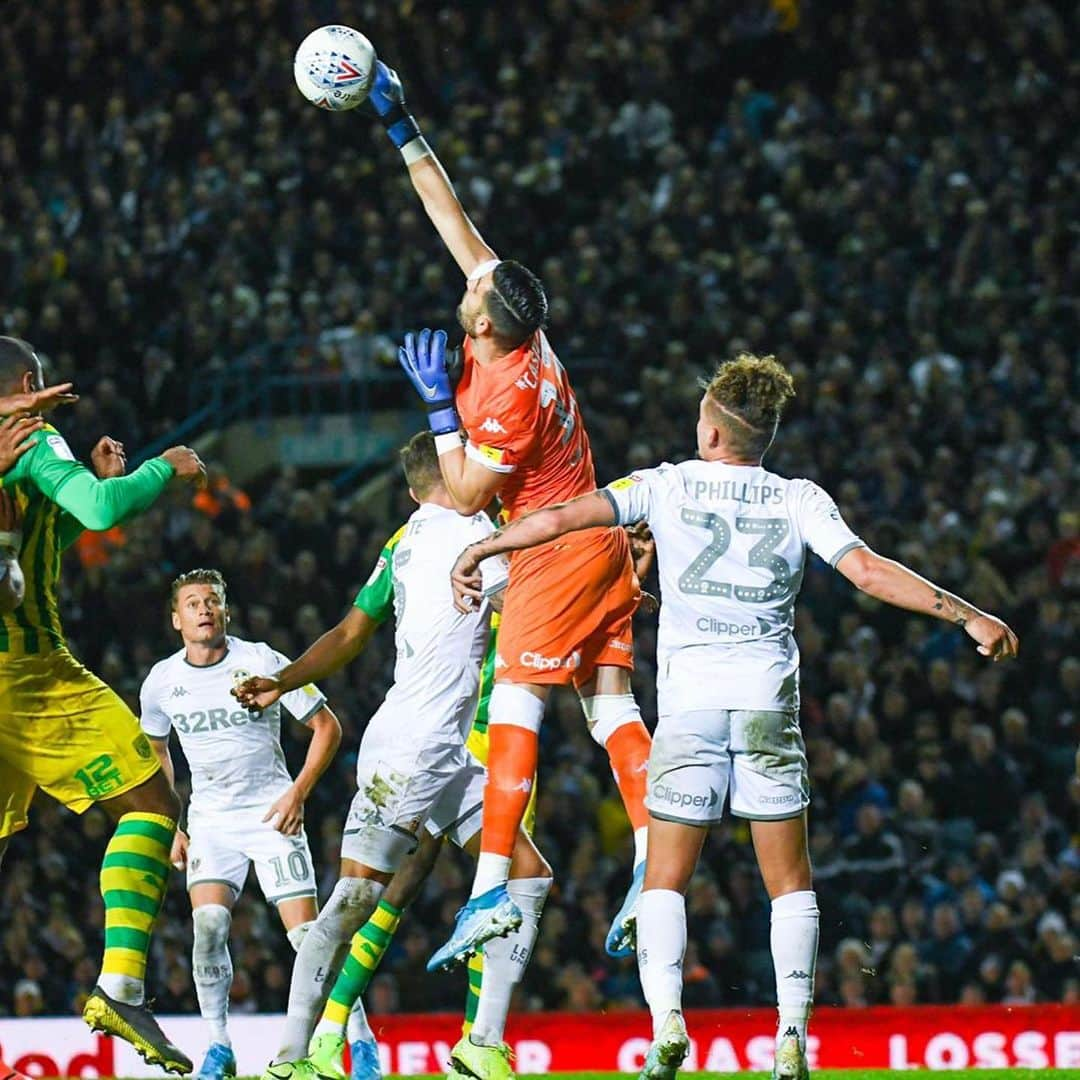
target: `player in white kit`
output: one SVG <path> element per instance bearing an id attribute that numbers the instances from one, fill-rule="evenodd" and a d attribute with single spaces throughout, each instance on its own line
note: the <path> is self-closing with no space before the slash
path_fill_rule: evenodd
<path id="1" fill-rule="evenodd" d="M 893 605 L 951 621 L 975 639 L 980 653 L 996 661 L 1016 654 L 1017 638 L 1005 624 L 895 562 L 873 553 L 846 525 L 832 499 L 814 482 L 772 474 L 760 464 L 775 435 L 783 407 L 794 393 L 792 378 L 774 358 L 743 355 L 720 366 L 701 399 L 697 428 L 698 459 L 641 470 L 591 494 L 519 519 L 463 553 L 454 571 L 455 597 L 464 609 L 476 600 L 476 560 L 549 541 L 571 530 L 645 521 L 655 538 L 662 597 L 658 641 L 658 719 L 648 772 L 649 841 L 645 882 L 636 914 L 639 970 L 655 1033 L 641 1076 L 654 1080 L 672 1077 L 690 1048 L 681 1011 L 682 963 L 686 942 L 685 894 L 709 826 L 720 820 L 726 799 L 733 815 L 748 819 L 764 884 L 772 902 L 771 942 L 780 1010 L 773 1076 L 801 1080 L 807 1076 L 805 1048 L 817 950 L 818 914 L 807 847 L 808 770 L 799 724 L 799 653 L 794 637 L 794 609 L 809 548 L 866 593 Z"/>
<path id="2" fill-rule="evenodd" d="M 370 917 L 392 876 L 417 845 L 421 828 L 475 852 L 480 832 L 485 770 L 464 746 L 475 715 L 481 668 L 488 642 L 493 597 L 505 588 L 509 567 L 501 557 L 488 560 L 478 567 L 480 603 L 467 613 L 455 609 L 449 572 L 461 548 L 492 533 L 493 526 L 486 514 L 458 515 L 442 481 L 433 436 L 425 431 L 411 439 L 400 455 L 411 494 L 419 506 L 388 546 L 349 614 L 292 664 L 272 676 L 245 680 L 234 691 L 241 703 L 267 705 L 292 688 L 332 674 L 358 655 L 379 625 L 389 562 L 394 599 L 396 661 L 393 684 L 364 732 L 357 759 L 358 788 L 343 828 L 341 878 L 298 952 L 291 983 L 288 1012 L 280 1047 L 264 1076 L 276 1080 L 317 1075 L 306 1055 L 325 1056 L 315 1025 L 346 956 L 352 935 Z M 511 867 L 511 891 L 526 917 L 518 929 L 487 947 L 476 1035 L 483 1015 L 495 1018 L 484 1026 L 490 1037 L 480 1045 L 465 1036 L 452 1053 L 455 1062 L 477 1063 L 469 1069 L 476 1075 L 511 1075 L 502 1034 L 513 985 L 520 980 L 529 957 L 552 872 L 521 829 Z"/>
<path id="3" fill-rule="evenodd" d="M 141 723 L 171 782 L 174 776 L 168 737 L 175 730 L 192 774 L 187 833 L 177 830 L 172 853 L 173 865 L 186 870 L 194 921 L 193 975 L 201 1012 L 210 1029 L 210 1046 L 197 1076 L 209 1080 L 235 1075 L 236 1067 L 227 1028 L 227 1013 L 232 974 L 228 945 L 231 911 L 253 864 L 263 894 L 276 908 L 294 949 L 317 916 L 316 876 L 303 824 L 304 802 L 333 757 L 341 738 L 341 726 L 315 685 L 304 685 L 263 709 L 241 707 L 230 693 L 238 682 L 253 675 L 271 675 L 288 665 L 288 659 L 265 644 L 242 640 L 226 633 L 229 616 L 225 582 L 219 571 L 199 569 L 180 575 L 172 585 L 172 620 L 183 641 L 182 649 L 153 666 L 141 689 Z M 289 775 L 280 741 L 282 708 L 313 732 L 303 767 L 295 780 Z"/>

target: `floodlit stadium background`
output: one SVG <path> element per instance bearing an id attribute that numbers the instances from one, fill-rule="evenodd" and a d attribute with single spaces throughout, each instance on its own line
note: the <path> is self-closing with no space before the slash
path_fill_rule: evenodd
<path id="1" fill-rule="evenodd" d="M 1023 641 L 1018 663 L 990 668 L 954 629 L 863 602 L 823 564 L 808 569 L 798 627 L 803 659 L 803 722 L 813 773 L 812 843 L 822 920 L 820 1004 L 1080 1003 L 1080 767 L 1075 754 L 1080 727 L 1077 292 L 1080 269 L 1075 6 L 1040 2 L 649 3 L 417 4 L 8 0 L 0 32 L 0 322 L 48 357 L 51 378 L 75 379 L 83 400 L 54 419 L 81 457 L 106 432 L 139 457 L 187 439 L 215 464 L 210 495 L 175 497 L 130 526 L 84 537 L 69 557 L 62 612 L 77 653 L 133 703 L 150 663 L 176 647 L 165 616 L 168 582 L 177 571 L 213 564 L 229 578 L 234 630 L 294 655 L 337 619 L 409 506 L 391 451 L 422 423 L 392 356 L 404 329 L 452 326 L 461 281 L 415 201 L 396 155 L 366 111 L 333 117 L 306 106 L 291 84 L 291 50 L 309 28 L 332 19 L 360 26 L 405 79 L 410 101 L 480 228 L 498 250 L 538 269 L 552 299 L 550 335 L 575 383 L 602 480 L 691 451 L 697 375 L 741 347 L 777 354 L 797 372 L 799 395 L 769 463 L 826 485 L 863 538 L 1009 619 Z M 544 734 L 538 837 L 558 876 L 518 1008 L 591 1010 L 640 1004 L 635 965 L 605 957 L 602 937 L 627 881 L 631 842 L 615 789 L 569 695 L 555 699 Z M 76 1015 L 96 975 L 103 919 L 95 880 L 107 826 L 96 811 L 78 820 L 42 797 L 0 877 L 0 1016 Z M 718 829 L 689 895 L 688 1007 L 771 1003 L 767 905 L 743 824 Z M 466 890 L 462 864 L 448 856 L 404 926 L 368 996 L 372 1011 L 458 1009 L 464 982 L 423 971 Z M 344 750 L 308 806 L 308 828 L 324 884 L 332 882 L 359 734 L 389 683 L 393 644 L 387 632 L 345 674 L 323 686 L 347 729 Z M 233 1015 L 283 1008 L 292 953 L 274 917 L 252 888 L 235 912 Z M 156 936 L 150 978 L 158 1012 L 193 1013 L 189 906 L 177 877 Z M 654 718 L 653 619 L 640 618 L 637 690 L 647 718 Z"/>

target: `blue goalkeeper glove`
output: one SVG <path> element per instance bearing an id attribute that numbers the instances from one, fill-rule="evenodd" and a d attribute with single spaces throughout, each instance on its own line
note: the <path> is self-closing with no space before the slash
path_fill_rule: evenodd
<path id="1" fill-rule="evenodd" d="M 399 362 L 427 408 L 430 429 L 436 436 L 459 431 L 460 421 L 455 409 L 451 373 L 448 368 L 447 345 L 447 334 L 442 330 L 423 329 L 419 334 L 407 333 L 403 344 L 398 351 Z"/>
<path id="2" fill-rule="evenodd" d="M 393 143 L 400 150 L 408 143 L 420 136 L 420 130 L 413 116 L 406 110 L 403 88 L 397 73 L 380 60 L 376 60 L 374 80 L 369 93 L 369 99 Z"/>

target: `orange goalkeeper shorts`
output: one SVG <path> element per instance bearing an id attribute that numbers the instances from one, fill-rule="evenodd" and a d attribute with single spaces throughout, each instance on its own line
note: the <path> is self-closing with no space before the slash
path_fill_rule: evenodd
<path id="1" fill-rule="evenodd" d="M 640 601 L 641 590 L 632 565 L 627 535 L 622 528 L 588 530 L 568 535 L 536 549 L 513 554 L 497 644 L 495 681 L 581 686 L 592 678 L 598 665 L 633 669 L 632 617 Z"/>

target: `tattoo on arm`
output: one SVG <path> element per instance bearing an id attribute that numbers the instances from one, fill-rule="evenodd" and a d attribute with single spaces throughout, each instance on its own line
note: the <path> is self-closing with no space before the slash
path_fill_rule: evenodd
<path id="1" fill-rule="evenodd" d="M 957 597 L 940 589 L 934 589 L 935 600 L 934 609 L 944 618 L 961 628 L 965 627 L 967 623 L 975 614 L 975 609 Z"/>

